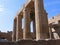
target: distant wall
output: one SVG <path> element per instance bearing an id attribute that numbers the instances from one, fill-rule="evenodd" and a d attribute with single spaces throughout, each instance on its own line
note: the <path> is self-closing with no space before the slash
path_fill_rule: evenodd
<path id="1" fill-rule="evenodd" d="M 5 33 L 7 32 L 0 32 L 0 39 L 7 39 L 8 41 L 12 41 L 12 31 L 10 32 Z"/>

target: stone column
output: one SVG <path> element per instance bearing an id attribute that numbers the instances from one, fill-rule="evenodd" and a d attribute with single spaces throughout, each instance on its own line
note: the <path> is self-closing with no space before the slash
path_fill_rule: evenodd
<path id="1" fill-rule="evenodd" d="M 49 27 L 49 36 L 51 40 L 52 38 L 52 29 L 53 28 Z"/>
<path id="2" fill-rule="evenodd" d="M 16 19 L 15 17 L 14 22 L 13 28 L 12 37 L 12 41 L 16 41 Z"/>
<path id="3" fill-rule="evenodd" d="M 36 40 L 44 39 L 48 38 L 48 30 L 48 24 L 46 24 L 46 20 L 47 16 L 46 18 L 44 14 L 43 15 L 44 11 L 43 0 L 35 0 L 35 15 L 36 27 Z M 46 27 L 47 27 L 47 29 L 45 28 Z M 47 25 L 47 26 L 46 26 L 46 25 Z"/>
<path id="4" fill-rule="evenodd" d="M 55 29 L 55 28 L 52 27 L 52 34 L 54 38 L 55 39 L 59 39 L 60 38 L 58 34 Z"/>
<path id="5" fill-rule="evenodd" d="M 23 12 L 24 24 L 23 36 L 23 39 L 30 39 L 31 36 L 30 31 L 30 15 L 27 9 L 25 7 L 23 11 Z"/>
<path id="6" fill-rule="evenodd" d="M 50 24 L 49 27 L 49 35 L 50 39 L 54 39 L 52 29 L 52 24 Z"/>
<path id="7" fill-rule="evenodd" d="M 23 38 L 23 37 L 22 33 L 23 35 L 22 28 L 22 17 L 23 16 L 19 15 L 17 17 L 17 24 L 16 35 L 16 41 L 18 41 L 18 40 Z"/>
<path id="8" fill-rule="evenodd" d="M 35 19 L 33 21 L 33 32 L 34 36 L 33 36 L 35 40 L 36 36 L 36 30 Z"/>

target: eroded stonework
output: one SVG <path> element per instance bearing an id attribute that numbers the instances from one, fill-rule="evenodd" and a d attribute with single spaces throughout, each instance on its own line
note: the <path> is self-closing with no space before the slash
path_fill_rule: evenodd
<path id="1" fill-rule="evenodd" d="M 12 35 L 12 41 L 18 41 L 22 39 L 27 40 L 25 39 L 38 40 L 45 39 L 49 38 L 49 34 L 48 21 L 46 10 L 44 8 L 43 0 L 27 0 L 27 3 L 24 4 L 21 10 L 19 10 L 19 11 L 15 17 L 14 19 L 14 23 L 13 34 L 12 33 L 13 37 Z M 31 32 L 30 25 L 31 22 L 33 22 L 33 32 Z M 22 29 L 22 24 L 22 19 L 24 19 L 24 28 Z M 24 30 L 23 31 L 22 33 L 22 36 L 20 36 L 22 30 Z M 22 37 L 23 38 L 19 38 L 19 36 Z M 19 33 L 20 31 L 20 34 Z"/>
<path id="2" fill-rule="evenodd" d="M 60 16 L 53 17 L 53 18 L 48 20 L 47 13 L 45 9 L 44 10 L 44 5 L 43 0 L 27 0 L 27 1 L 22 7 L 19 11 L 14 18 L 13 28 L 12 35 L 12 42 L 8 42 L 0 43 L 1 45 L 5 45 L 3 44 L 8 45 L 60 45 L 59 41 L 60 43 Z M 30 25 L 32 21 L 33 23 L 33 32 L 31 32 L 31 30 Z M 23 24 L 24 26 L 22 29 Z M 24 21 L 22 21 L 23 19 Z M 24 22 L 24 24 L 22 23 Z M 57 35 L 57 33 L 58 33 L 58 34 Z"/>
<path id="3" fill-rule="evenodd" d="M 49 19 L 49 24 L 50 28 L 51 32 L 50 30 L 51 34 L 51 38 L 54 39 L 60 39 L 60 14 L 57 14 L 59 15 L 52 17 L 53 18 Z"/>
<path id="4" fill-rule="evenodd" d="M 1 40 L 12 41 L 12 31 L 10 32 L 0 32 L 0 42 Z"/>

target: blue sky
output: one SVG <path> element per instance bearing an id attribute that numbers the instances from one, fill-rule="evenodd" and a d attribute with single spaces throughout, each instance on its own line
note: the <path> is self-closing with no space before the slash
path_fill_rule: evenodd
<path id="1" fill-rule="evenodd" d="M 5 32 L 13 30 L 13 22 L 14 16 L 15 16 L 17 12 L 26 1 L 27 0 L 0 0 L 0 30 L 3 32 Z M 44 0 L 44 6 L 48 14 L 48 16 L 49 18 L 58 14 L 60 14 L 60 0 Z"/>

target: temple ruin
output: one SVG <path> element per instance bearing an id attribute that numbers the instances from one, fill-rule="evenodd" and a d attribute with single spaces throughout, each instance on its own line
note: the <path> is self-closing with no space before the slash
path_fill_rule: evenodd
<path id="1" fill-rule="evenodd" d="M 15 17 L 14 20 L 14 26 L 12 38 L 13 41 L 18 41 L 20 39 L 25 39 L 23 40 L 28 39 L 32 39 L 32 36 L 30 30 L 30 22 L 33 21 L 33 37 L 34 35 L 33 39 L 40 40 L 41 39 L 45 39 L 49 38 L 49 34 L 48 23 L 47 13 L 45 9 L 44 8 L 43 0 L 27 0 L 27 3 L 23 5 L 22 10 L 21 8 Z M 22 30 L 22 19 L 24 19 L 24 28 Z"/>
<path id="2" fill-rule="evenodd" d="M 50 34 L 50 38 L 55 39 L 60 39 L 60 14 L 56 15 L 58 16 L 55 16 L 48 20 L 49 24 L 49 28 Z"/>
<path id="3" fill-rule="evenodd" d="M 50 19 L 48 19 L 48 14 L 44 8 L 44 3 L 43 3 L 43 0 L 27 0 L 27 2 L 21 8 L 17 13 L 13 20 L 15 20 L 13 21 L 13 30 L 12 33 L 11 33 L 12 35 L 8 36 L 8 37 L 11 37 L 11 38 L 9 38 L 9 39 L 11 39 L 11 41 L 8 41 L 8 42 L 0 42 L 0 45 L 60 45 L 60 14 L 58 16 L 55 16 Z M 31 32 L 31 28 L 30 26 L 32 21 L 33 22 L 33 32 Z M 22 26 L 25 26 L 22 28 Z M 22 20 L 24 20 L 23 22 Z M 7 35 L 8 35 L 8 32 Z M 4 35 L 3 35 L 4 38 Z M 6 36 L 6 35 L 5 36 Z M 7 39 L 8 39 L 8 38 Z"/>

